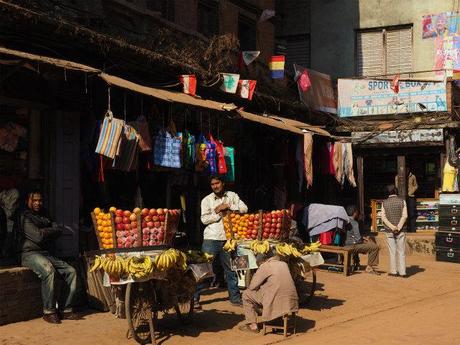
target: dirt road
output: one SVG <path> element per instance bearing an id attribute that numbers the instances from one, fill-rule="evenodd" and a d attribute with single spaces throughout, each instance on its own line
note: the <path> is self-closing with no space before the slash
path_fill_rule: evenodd
<path id="1" fill-rule="evenodd" d="M 282 342 L 291 345 L 310 343 L 319 343 L 333 345 L 402 344 L 407 345 L 428 344 L 445 345 L 460 344 L 460 331 L 457 326 L 460 294 L 460 265 L 435 262 L 432 257 L 410 256 L 408 262 L 410 278 L 391 278 L 385 275 L 377 276 L 360 273 L 347 277 L 340 274 L 324 272 L 318 272 L 319 289 L 309 309 L 303 309 L 299 314 L 297 335 L 286 339 L 279 335 L 271 334 L 266 336 L 241 333 L 236 327 L 244 320 L 240 309 L 229 305 L 225 300 L 226 292 L 219 292 L 204 297 L 203 312 L 198 313 L 192 326 L 182 327 L 173 316 L 167 317 L 160 322 L 163 334 L 160 344 L 168 345 L 185 344 L 229 345 L 239 344 L 256 345 Z M 118 320 L 108 313 L 94 313 L 85 315 L 83 320 L 75 321 L 66 321 L 61 325 L 48 325 L 40 319 L 8 325 L 0 327 L 0 345 L 77 345 L 105 345 L 136 344 L 133 340 L 126 339 L 126 320 Z M 381 267 L 384 271 L 387 266 L 386 257 L 382 257 Z"/>

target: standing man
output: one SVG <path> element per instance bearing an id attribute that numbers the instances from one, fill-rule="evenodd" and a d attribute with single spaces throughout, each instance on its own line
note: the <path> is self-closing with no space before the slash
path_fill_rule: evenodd
<path id="1" fill-rule="evenodd" d="M 376 271 L 379 261 L 379 247 L 376 243 L 371 241 L 367 238 L 363 238 L 360 233 L 358 221 L 359 217 L 359 211 L 355 205 L 349 205 L 346 209 L 347 213 L 350 218 L 350 222 L 346 234 L 345 246 L 351 248 L 352 255 L 368 254 L 368 260 L 366 270 L 367 273 L 379 275 L 380 274 Z"/>
<path id="2" fill-rule="evenodd" d="M 41 280 L 41 290 L 44 314 L 43 319 L 47 322 L 55 324 L 61 323 L 61 319 L 78 319 L 71 308 L 76 290 L 76 270 L 65 262 L 51 255 L 54 240 L 61 234 L 61 230 L 54 226 L 43 210 L 42 194 L 38 191 L 30 192 L 27 199 L 26 209 L 21 214 L 19 227 L 23 237 L 20 242 L 21 259 L 22 265 L 31 269 Z M 65 289 L 61 291 L 59 301 L 57 301 L 57 292 L 55 291 L 56 281 L 59 275 L 65 280 Z M 59 315 L 56 305 L 57 303 L 59 310 Z"/>
<path id="3" fill-rule="evenodd" d="M 390 276 L 397 276 L 406 277 L 405 250 L 405 234 L 402 230 L 407 218 L 407 208 L 406 203 L 402 198 L 398 197 L 396 187 L 393 185 L 386 186 L 388 198 L 383 201 L 381 215 L 385 228 L 390 259 Z"/>
<path id="4" fill-rule="evenodd" d="M 210 180 L 211 188 L 213 192 L 204 198 L 201 203 L 201 221 L 206 227 L 204 231 L 204 238 L 201 251 L 214 255 L 214 263 L 219 258 L 225 273 L 230 302 L 231 304 L 241 306 L 241 297 L 238 286 L 237 274 L 230 269 L 230 254 L 222 249 L 226 241 L 226 237 L 223 222 L 223 218 L 227 212 L 232 212 L 247 213 L 248 209 L 244 202 L 240 200 L 239 196 L 233 192 L 225 190 L 225 184 L 221 176 L 213 176 Z M 200 291 L 204 286 L 198 286 L 195 296 L 195 306 L 198 310 L 202 307 L 199 305 Z"/>
<path id="5" fill-rule="evenodd" d="M 408 223 L 408 227 L 407 232 L 416 232 L 416 223 L 417 215 L 416 202 L 415 193 L 418 189 L 418 185 L 416 177 L 408 168 L 407 171 L 407 199 Z M 398 176 L 395 176 L 395 183 L 396 189 L 399 189 Z"/>

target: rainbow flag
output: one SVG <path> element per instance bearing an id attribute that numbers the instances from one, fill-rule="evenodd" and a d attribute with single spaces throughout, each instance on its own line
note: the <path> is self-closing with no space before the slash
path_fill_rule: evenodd
<path id="1" fill-rule="evenodd" d="M 271 78 L 274 79 L 282 79 L 284 78 L 284 74 L 285 56 L 281 55 L 277 55 L 279 56 L 271 56 L 269 64 L 269 68 L 271 72 Z"/>

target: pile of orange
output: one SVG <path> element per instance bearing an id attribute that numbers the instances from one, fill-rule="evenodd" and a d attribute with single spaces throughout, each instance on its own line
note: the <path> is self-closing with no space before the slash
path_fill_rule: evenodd
<path id="1" fill-rule="evenodd" d="M 105 213 L 99 208 L 95 208 L 93 212 L 95 216 L 97 224 L 97 232 L 102 244 L 102 249 L 109 249 L 114 248 L 113 237 L 113 231 L 111 219 L 111 212 Z"/>
<path id="2" fill-rule="evenodd" d="M 244 239 L 253 239 L 257 238 L 257 233 L 258 223 L 257 219 L 258 215 L 248 214 L 240 214 L 232 213 L 224 218 L 224 227 L 227 239 L 231 239 L 231 235 L 230 224 L 232 229 L 235 240 Z"/>

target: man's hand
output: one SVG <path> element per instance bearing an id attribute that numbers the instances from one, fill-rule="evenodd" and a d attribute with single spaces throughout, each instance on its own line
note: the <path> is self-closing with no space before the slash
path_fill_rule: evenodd
<path id="1" fill-rule="evenodd" d="M 369 237 L 368 236 L 364 236 L 362 237 L 363 243 L 365 243 L 369 242 Z"/>
<path id="2" fill-rule="evenodd" d="M 218 214 L 222 212 L 226 211 L 230 209 L 230 206 L 227 204 L 222 204 L 218 206 L 217 206 L 215 210 L 215 213 Z"/>

